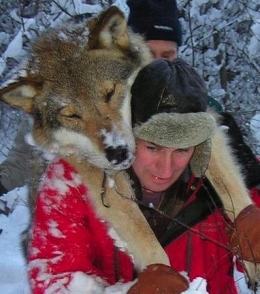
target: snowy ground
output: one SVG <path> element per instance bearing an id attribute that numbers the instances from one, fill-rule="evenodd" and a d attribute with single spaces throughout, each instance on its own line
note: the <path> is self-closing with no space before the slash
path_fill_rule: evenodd
<path id="1" fill-rule="evenodd" d="M 4 197 L 1 197 L 1 200 L 7 200 L 8 206 L 15 209 L 7 216 L 0 214 L 0 229 L 2 230 L 0 236 L 0 293 L 5 294 L 26 294 L 30 293 L 27 282 L 26 273 L 26 263 L 24 258 L 23 258 L 20 241 L 20 233 L 25 229 L 29 219 L 28 214 L 28 209 L 25 204 L 27 192 L 26 186 L 23 188 L 14 190 Z"/>

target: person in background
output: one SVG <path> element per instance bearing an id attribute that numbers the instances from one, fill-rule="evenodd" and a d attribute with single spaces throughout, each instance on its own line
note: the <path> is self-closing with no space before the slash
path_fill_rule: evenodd
<path id="1" fill-rule="evenodd" d="M 134 0 L 128 0 L 127 2 L 130 11 L 128 19 L 128 23 L 134 32 L 141 34 L 145 39 L 149 47 L 155 58 L 165 58 L 171 61 L 178 57 L 178 49 L 182 44 L 182 35 L 181 26 L 178 17 L 178 12 L 177 5 L 175 0 L 142 0 L 138 1 Z M 245 180 L 246 184 L 249 189 L 253 189 L 260 194 L 260 191 L 256 188 L 260 183 L 260 163 L 249 146 L 245 142 L 241 131 L 235 120 L 231 114 L 224 111 L 220 103 L 212 97 L 208 95 L 207 98 L 207 106 L 217 112 L 221 115 L 221 124 L 227 127 L 227 132 L 230 138 L 230 143 L 238 162 L 244 168 Z"/>
<path id="2" fill-rule="evenodd" d="M 161 58 L 165 58 L 171 61 L 178 57 L 179 48 L 182 44 L 182 32 L 181 25 L 179 20 L 177 4 L 175 0 L 143 0 L 139 1 L 133 0 L 126 1 L 130 11 L 128 18 L 128 25 L 132 28 L 134 32 L 141 34 L 145 39 L 155 59 Z M 217 111 L 223 111 L 221 104 L 210 96 L 208 96 L 207 101 L 208 106 L 213 108 Z"/>
<path id="3" fill-rule="evenodd" d="M 128 25 L 132 28 L 134 32 L 142 35 L 145 39 L 155 59 L 164 58 L 173 61 L 178 55 L 178 49 L 182 44 L 182 34 L 181 25 L 178 18 L 178 12 L 177 5 L 175 0 L 166 0 L 162 1 L 154 0 L 141 0 L 143 1 L 128 0 L 127 2 L 130 12 L 128 18 Z"/>
<path id="4" fill-rule="evenodd" d="M 0 196 L 18 187 L 21 187 L 25 185 L 27 180 L 29 177 L 29 172 L 28 163 L 30 159 L 32 151 L 32 147 L 27 143 L 25 138 L 26 134 L 30 131 L 29 121 L 27 119 L 23 119 L 20 127 L 17 132 L 12 148 L 9 151 L 7 158 L 1 163 L 0 168 Z"/>

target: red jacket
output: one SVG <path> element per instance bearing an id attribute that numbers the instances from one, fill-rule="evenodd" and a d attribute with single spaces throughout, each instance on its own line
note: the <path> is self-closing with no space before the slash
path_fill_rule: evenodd
<path id="1" fill-rule="evenodd" d="M 238 293 L 236 283 L 234 283 L 233 272 L 234 266 L 233 261 L 234 257 L 229 250 L 229 246 L 226 231 L 227 222 L 223 216 L 221 210 L 218 210 L 196 225 L 191 228 L 193 229 L 183 234 L 167 246 L 165 249 L 170 259 L 172 267 L 178 270 L 187 272 L 191 280 L 199 276 L 207 280 L 207 289 L 210 294 L 234 294 Z M 257 206 L 260 206 L 260 194 L 259 189 L 253 188 L 250 192 L 252 200 L 254 201 Z M 237 264 L 236 267 L 243 273 L 243 268 L 241 264 Z"/>
<path id="2" fill-rule="evenodd" d="M 105 221 L 98 219 L 88 195 L 88 189 L 82 182 L 78 173 L 64 160 L 58 160 L 51 165 L 46 174 L 38 194 L 32 237 L 28 260 L 28 267 L 29 279 L 33 294 L 60 293 L 80 294 L 89 293 L 112 293 L 115 286 L 119 293 L 126 293 L 131 285 L 130 281 L 134 280 L 132 258 L 124 252 L 123 245 L 118 243 L 112 229 L 108 227 Z M 227 242 L 226 236 L 224 231 L 225 223 L 220 213 L 216 212 L 193 228 L 202 231 L 203 236 L 188 231 L 168 245 L 165 249 L 172 265 L 176 270 L 188 272 L 191 281 L 197 277 L 204 277 L 207 281 L 210 294 L 233 294 L 237 293 L 232 275 L 232 257 L 226 248 Z M 204 235 L 215 241 L 204 239 Z"/>
<path id="3" fill-rule="evenodd" d="M 220 212 L 215 212 L 206 219 L 195 226 L 191 229 L 197 230 L 204 235 L 201 235 L 192 231 L 187 231 L 166 247 L 166 251 L 170 259 L 171 266 L 179 271 L 183 271 L 187 272 L 191 280 L 199 276 L 205 278 L 207 282 L 207 289 L 210 294 L 233 294 L 238 293 L 233 278 L 233 257 L 229 250 L 224 246 L 228 246 L 227 240 L 227 236 L 224 229 L 225 229 L 226 224 Z"/>

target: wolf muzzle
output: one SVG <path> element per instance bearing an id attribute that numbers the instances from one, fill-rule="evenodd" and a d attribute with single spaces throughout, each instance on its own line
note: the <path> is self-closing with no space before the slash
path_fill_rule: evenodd
<path id="1" fill-rule="evenodd" d="M 116 147 L 110 146 L 105 149 L 106 155 L 107 160 L 116 168 L 121 169 L 128 168 L 131 164 L 133 159 L 133 155 L 131 151 L 130 153 L 129 147 L 125 145 L 121 145 Z"/>

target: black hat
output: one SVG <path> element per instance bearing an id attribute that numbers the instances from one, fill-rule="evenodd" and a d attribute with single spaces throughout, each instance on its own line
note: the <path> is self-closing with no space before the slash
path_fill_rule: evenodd
<path id="1" fill-rule="evenodd" d="M 128 0 L 127 3 L 129 7 L 130 11 L 128 21 L 129 26 L 133 29 L 133 31 L 140 34 L 144 36 L 146 40 L 163 40 L 172 41 L 176 42 L 178 46 L 182 46 L 182 36 L 181 27 L 180 23 L 178 19 L 178 11 L 177 6 L 175 0 Z"/>
<path id="2" fill-rule="evenodd" d="M 140 71 L 131 89 L 132 97 L 131 103 L 132 111 L 133 128 L 135 137 L 141 139 L 166 147 L 185 148 L 196 146 L 196 150 L 191 163 L 192 170 L 197 175 L 201 175 L 207 167 L 210 154 L 210 139 L 216 126 L 216 120 L 212 114 L 206 112 L 207 104 L 207 92 L 204 82 L 197 72 L 190 65 L 180 58 L 176 58 L 173 62 L 163 59 L 157 59 Z"/>

